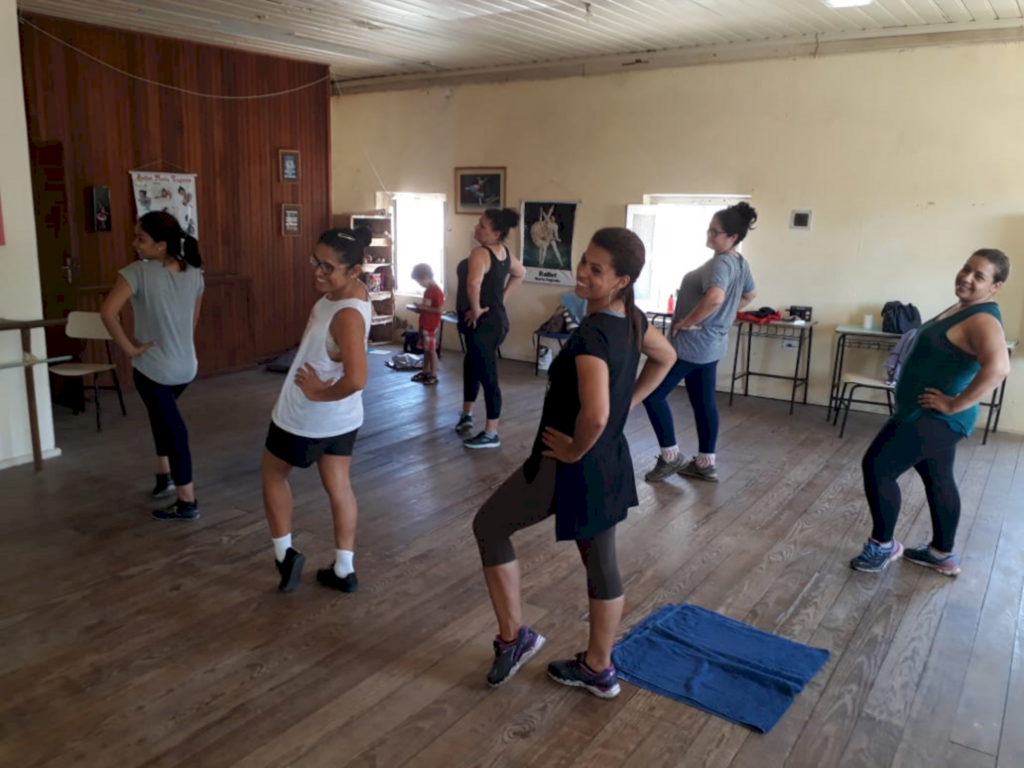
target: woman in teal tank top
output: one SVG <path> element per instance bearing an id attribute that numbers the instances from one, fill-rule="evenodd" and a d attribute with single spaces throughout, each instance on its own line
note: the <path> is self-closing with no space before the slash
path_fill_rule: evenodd
<path id="1" fill-rule="evenodd" d="M 893 415 L 873 441 L 862 461 L 865 489 L 873 522 L 873 531 L 861 554 L 850 562 L 852 568 L 867 572 L 880 572 L 901 555 L 910 562 L 928 567 L 951 577 L 961 572 L 953 547 L 960 514 L 960 499 L 953 470 L 957 443 L 973 431 L 982 399 L 1001 384 L 1010 371 L 1009 357 L 999 309 L 993 298 L 1009 276 L 1009 259 L 996 249 L 982 249 L 973 254 L 956 275 L 955 290 L 958 302 L 920 327 L 902 369 L 895 393 L 896 407 Z M 897 478 L 914 467 L 924 482 L 933 528 L 932 542 L 907 550 L 893 538 L 902 500 Z"/>

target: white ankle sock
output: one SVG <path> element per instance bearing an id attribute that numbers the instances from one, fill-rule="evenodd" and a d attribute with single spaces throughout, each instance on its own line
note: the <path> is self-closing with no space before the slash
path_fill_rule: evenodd
<path id="1" fill-rule="evenodd" d="M 705 468 L 710 467 L 715 465 L 715 453 L 698 453 L 697 462 L 700 467 Z"/>
<path id="2" fill-rule="evenodd" d="M 287 551 L 292 545 L 292 536 L 290 532 L 281 537 L 277 538 L 272 538 L 272 542 L 275 550 L 275 557 L 278 562 L 283 562 L 285 558 Z"/>
<path id="3" fill-rule="evenodd" d="M 661 448 L 661 455 L 666 461 L 671 462 L 678 460 L 679 456 L 679 452 L 678 445 L 674 445 L 669 447 Z"/>
<path id="4" fill-rule="evenodd" d="M 354 568 L 353 564 L 354 554 L 352 551 L 336 549 L 336 559 L 334 567 L 334 571 L 339 578 L 343 578 L 354 572 Z"/>

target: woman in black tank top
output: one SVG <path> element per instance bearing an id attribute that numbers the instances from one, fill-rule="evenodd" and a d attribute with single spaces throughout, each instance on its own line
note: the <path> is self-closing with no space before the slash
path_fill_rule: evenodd
<path id="1" fill-rule="evenodd" d="M 510 326 L 504 300 L 523 280 L 526 271 L 504 244 L 510 230 L 519 224 L 519 214 L 510 209 L 488 209 L 480 218 L 474 231 L 474 237 L 481 245 L 457 266 L 458 284 L 456 302 L 460 333 L 464 336 L 466 351 L 464 366 L 464 402 L 462 412 L 455 431 L 466 438 L 462 443 L 468 448 L 499 448 L 498 426 L 501 409 L 501 394 L 497 374 L 497 351 L 507 335 Z M 484 390 L 487 419 L 485 429 L 472 438 L 468 437 L 473 428 L 472 408 L 482 386 Z"/>

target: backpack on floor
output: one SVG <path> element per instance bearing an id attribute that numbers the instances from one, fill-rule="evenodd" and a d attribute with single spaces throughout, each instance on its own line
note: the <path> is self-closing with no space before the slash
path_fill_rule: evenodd
<path id="1" fill-rule="evenodd" d="M 890 301 L 885 304 L 882 310 L 883 325 L 882 330 L 887 333 L 903 334 L 910 330 L 919 328 L 921 324 L 921 314 L 913 304 L 904 304 L 898 301 Z"/>

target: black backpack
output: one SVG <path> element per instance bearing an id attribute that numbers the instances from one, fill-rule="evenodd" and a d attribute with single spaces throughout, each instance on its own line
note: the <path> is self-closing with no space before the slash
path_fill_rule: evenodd
<path id="1" fill-rule="evenodd" d="M 921 324 L 921 314 L 913 304 L 904 304 L 898 301 L 890 301 L 885 304 L 882 310 L 883 323 L 882 328 L 883 332 L 903 335 L 908 331 L 919 328 Z"/>

